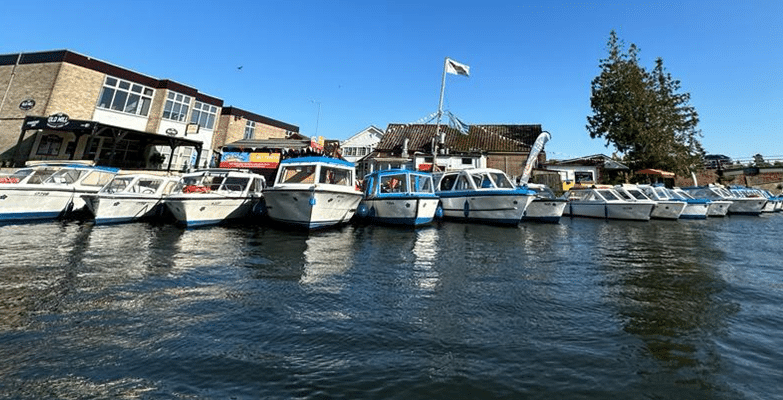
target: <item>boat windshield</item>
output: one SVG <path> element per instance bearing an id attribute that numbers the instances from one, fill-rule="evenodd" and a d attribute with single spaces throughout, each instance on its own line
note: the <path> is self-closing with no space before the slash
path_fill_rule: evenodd
<path id="1" fill-rule="evenodd" d="M 35 173 L 34 169 L 26 168 L 25 169 L 21 169 L 14 172 L 13 174 L 0 176 L 0 183 L 18 183 L 26 178 L 31 175 Z M 37 183 L 40 183 L 40 179 L 39 179 Z"/>
<path id="2" fill-rule="evenodd" d="M 610 191 L 612 190 L 608 190 L 604 189 L 606 190 L 597 190 L 597 193 L 602 197 L 607 200 L 612 201 L 621 200 L 614 194 L 618 192 L 616 192 Z"/>
<path id="3" fill-rule="evenodd" d="M 278 183 L 295 183 L 310 184 L 315 183 L 315 166 L 309 165 L 297 165 L 295 166 L 283 166 L 279 176 Z"/>
<path id="4" fill-rule="evenodd" d="M 442 177 L 439 184 L 439 190 L 443 191 L 447 191 L 452 189 L 456 180 L 458 175 L 453 173 L 449 174 L 447 174 Z"/>
<path id="5" fill-rule="evenodd" d="M 406 178 L 405 174 L 396 174 L 394 175 L 385 175 L 380 177 L 380 193 L 399 193 L 407 191 L 407 187 Z"/>
<path id="6" fill-rule="evenodd" d="M 97 186 L 102 187 L 112 180 L 115 174 L 109 172 L 98 170 L 90 170 L 69 168 L 65 168 L 57 171 L 48 178 L 44 183 L 69 184 L 73 184 L 81 179 L 81 184 L 87 186 Z"/>
<path id="7" fill-rule="evenodd" d="M 113 193 L 125 191 L 132 181 L 134 177 L 116 177 L 99 191 L 102 193 Z"/>
<path id="8" fill-rule="evenodd" d="M 622 190 L 617 190 L 616 192 L 620 197 L 622 199 L 628 201 L 634 201 L 635 199 L 625 190 L 624 190 L 620 189 Z"/>
<path id="9" fill-rule="evenodd" d="M 236 177 L 228 176 L 222 182 L 222 186 L 218 188 L 221 190 L 236 192 L 240 192 L 244 191 L 250 181 L 250 177 Z"/>
<path id="10" fill-rule="evenodd" d="M 681 190 L 671 190 L 670 192 L 674 198 L 682 199 L 685 200 L 689 199 L 693 199 L 695 198 L 686 192 Z"/>
<path id="11" fill-rule="evenodd" d="M 434 189 L 431 176 L 412 174 L 408 176 L 410 177 L 409 186 L 411 192 L 424 193 L 433 193 Z"/>
<path id="12" fill-rule="evenodd" d="M 333 184 L 347 186 L 351 186 L 351 177 L 352 171 L 344 168 L 339 168 L 325 165 L 321 166 L 319 179 L 318 183 Z"/>
<path id="13" fill-rule="evenodd" d="M 649 198 L 643 194 L 640 190 L 634 189 L 628 189 L 627 192 L 631 194 L 635 199 L 640 200 L 649 200 Z"/>

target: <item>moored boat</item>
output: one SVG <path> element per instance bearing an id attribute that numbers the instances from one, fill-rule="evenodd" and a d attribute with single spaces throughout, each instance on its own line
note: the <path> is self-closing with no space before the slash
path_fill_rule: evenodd
<path id="1" fill-rule="evenodd" d="M 679 217 L 681 219 L 706 219 L 710 203 L 709 199 L 695 199 L 683 191 L 677 191 L 665 187 L 661 185 L 637 185 L 643 192 L 654 201 L 679 201 L 685 204 L 685 205 Z"/>
<path id="2" fill-rule="evenodd" d="M 174 190 L 180 177 L 171 175 L 160 175 L 148 173 L 119 173 L 114 179 L 102 188 L 98 193 L 81 196 L 85 199 L 88 209 L 93 213 L 95 224 L 105 224 L 129 222 L 160 216 L 164 208 L 162 199 Z"/>
<path id="3" fill-rule="evenodd" d="M 303 157 L 286 159 L 281 162 L 273 185 L 266 189 L 265 198 L 268 217 L 274 221 L 290 226 L 310 229 L 321 228 L 347 223 L 353 216 L 362 197 L 362 192 L 357 188 L 354 164 L 344 160 L 321 156 Z"/>
<path id="4" fill-rule="evenodd" d="M 400 169 L 375 171 L 364 178 L 364 197 L 359 204 L 356 215 L 372 222 L 386 224 L 415 226 L 430 223 L 435 217 L 438 209 L 439 199 L 435 194 L 433 181 L 431 173 Z"/>
<path id="5" fill-rule="evenodd" d="M 261 212 L 263 197 L 263 190 L 266 184 L 263 176 L 243 170 L 233 169 L 205 169 L 183 175 L 172 193 L 166 196 L 163 201 L 178 223 L 190 227 L 212 225 L 231 220 L 235 220 L 252 216 Z"/>
<path id="6" fill-rule="evenodd" d="M 557 198 L 548 186 L 541 184 L 528 183 L 525 186 L 536 193 L 535 197 L 525 210 L 521 220 L 524 222 L 537 222 L 558 223 L 562 216 L 565 208 L 567 204 L 566 200 Z"/>
<path id="7" fill-rule="evenodd" d="M 563 214 L 575 217 L 582 217 L 649 221 L 654 204 L 653 202 L 640 202 L 624 200 L 617 192 L 610 187 L 577 187 L 575 186 L 565 193 L 562 197 L 568 201 Z"/>
<path id="8" fill-rule="evenodd" d="M 724 185 L 710 184 L 709 185 L 688 187 L 681 188 L 696 198 L 707 198 L 714 201 L 730 201 L 731 203 L 728 208 L 728 214 L 755 215 L 757 216 L 761 214 L 763 208 L 766 203 L 766 199 L 762 198 L 756 198 L 740 197 L 731 193 Z"/>
<path id="9" fill-rule="evenodd" d="M 623 184 L 614 186 L 615 191 L 628 201 L 643 202 L 652 202 L 654 205 L 650 217 L 656 219 L 665 219 L 678 220 L 686 205 L 684 202 L 680 201 L 665 199 L 652 199 L 645 194 L 637 185 L 629 184 Z"/>
<path id="10" fill-rule="evenodd" d="M 535 192 L 524 187 L 516 187 L 502 170 L 488 168 L 470 168 L 464 170 L 447 172 L 437 175 L 436 193 L 440 199 L 444 218 L 473 222 L 507 225 L 518 225 L 527 207 L 535 198 Z"/>
<path id="11" fill-rule="evenodd" d="M 0 221 L 19 221 L 52 219 L 70 216 L 85 210 L 85 202 L 81 195 L 96 193 L 118 173 L 117 168 L 100 167 L 87 163 L 73 162 L 64 162 L 40 163 L 19 169 L 9 176 L 0 177 Z"/>

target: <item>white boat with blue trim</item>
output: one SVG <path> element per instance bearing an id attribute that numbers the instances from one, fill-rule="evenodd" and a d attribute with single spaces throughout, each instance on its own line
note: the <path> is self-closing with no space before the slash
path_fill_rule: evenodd
<path id="1" fill-rule="evenodd" d="M 323 228 L 346 223 L 353 217 L 363 196 L 357 185 L 354 164 L 345 160 L 321 156 L 310 156 L 306 157 L 292 158 L 281 161 L 274 183 L 265 190 L 266 213 L 271 220 L 289 226 L 310 229 Z"/>
<path id="2" fill-rule="evenodd" d="M 753 215 L 760 215 L 767 200 L 764 198 L 754 198 L 740 197 L 730 192 L 725 186 L 716 184 L 708 184 L 710 185 L 687 187 L 681 188 L 696 198 L 707 198 L 714 201 L 730 201 L 731 203 L 728 209 L 728 214 Z"/>
<path id="3" fill-rule="evenodd" d="M 164 198 L 164 203 L 179 224 L 189 227 L 193 227 L 218 224 L 225 221 L 236 220 L 262 214 L 263 191 L 266 184 L 265 179 L 262 175 L 242 170 L 217 168 L 219 169 L 205 169 L 183 175 L 173 192 Z"/>
<path id="4" fill-rule="evenodd" d="M 164 213 L 163 197 L 173 192 L 181 177 L 172 175 L 161 175 L 149 173 L 120 173 L 97 193 L 82 196 L 85 200 L 88 208 L 93 214 L 95 224 L 109 224 L 130 222 L 159 217 Z"/>
<path id="5" fill-rule="evenodd" d="M 438 173 L 437 178 L 436 193 L 440 199 L 444 218 L 470 222 L 506 225 L 517 225 L 521 220 L 526 209 L 536 196 L 535 192 L 524 187 L 518 187 L 514 185 L 506 174 L 501 170 L 490 168 L 470 168 L 462 170 Z"/>
<path id="6" fill-rule="evenodd" d="M 416 226 L 432 222 L 437 215 L 439 200 L 435 193 L 432 174 L 425 172 L 401 169 L 376 170 L 364 177 L 364 197 L 357 208 L 356 216 L 374 223 L 397 225 Z"/>
<path id="7" fill-rule="evenodd" d="M 84 211 L 86 204 L 81 195 L 96 193 L 115 176 L 118 171 L 116 168 L 93 166 L 91 162 L 63 162 L 40 163 L 19 169 L 9 176 L 0 177 L 0 222 L 55 219 L 69 216 L 74 213 Z"/>
<path id="8" fill-rule="evenodd" d="M 678 201 L 684 203 L 684 207 L 679 217 L 681 219 L 707 219 L 709 207 L 711 201 L 707 199 L 696 199 L 689 195 L 683 191 L 677 191 L 667 188 L 662 185 L 657 184 L 655 185 L 637 185 L 648 197 L 657 202 L 666 201 Z"/>

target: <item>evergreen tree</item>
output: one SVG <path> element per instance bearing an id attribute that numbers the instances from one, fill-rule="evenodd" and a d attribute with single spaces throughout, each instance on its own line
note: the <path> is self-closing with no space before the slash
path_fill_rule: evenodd
<path id="1" fill-rule="evenodd" d="M 632 43 L 625 52 L 616 32 L 612 31 L 607 45 L 608 57 L 600 61 L 601 73 L 592 81 L 591 106 L 594 114 L 588 117 L 587 129 L 592 138 L 603 137 L 606 141 L 606 146 L 613 145 L 632 169 L 656 168 L 672 171 L 682 175 L 687 174 L 690 167 L 697 164 L 703 155 L 703 150 L 699 141 L 700 133 L 696 128 L 698 116 L 693 106 L 689 105 L 690 94 L 680 92 L 680 82 L 673 79 L 663 66 L 663 59 L 657 58 L 655 69 L 650 73 L 639 65 L 638 48 Z"/>

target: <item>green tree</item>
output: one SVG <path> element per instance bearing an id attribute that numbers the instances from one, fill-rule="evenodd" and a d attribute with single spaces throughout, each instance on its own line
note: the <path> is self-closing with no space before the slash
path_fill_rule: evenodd
<path id="1" fill-rule="evenodd" d="M 616 32 L 612 31 L 607 45 L 608 57 L 600 61 L 601 73 L 592 81 L 591 106 L 594 114 L 588 117 L 587 129 L 592 138 L 605 138 L 606 146 L 613 145 L 632 169 L 656 168 L 672 171 L 685 176 L 693 165 L 699 165 L 704 152 L 698 139 L 702 134 L 696 129 L 699 119 L 695 108 L 689 104 L 690 94 L 680 92 L 680 82 L 672 78 L 663 65 L 663 60 L 659 57 L 652 72 L 647 71 L 639 65 L 638 48 L 632 43 L 625 52 Z"/>

